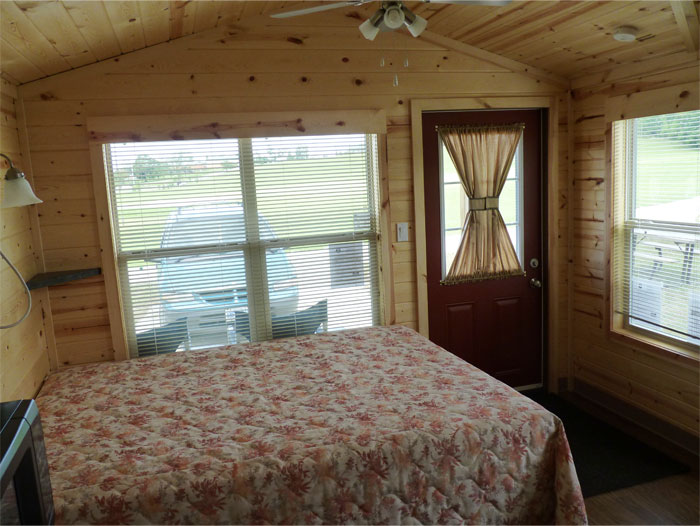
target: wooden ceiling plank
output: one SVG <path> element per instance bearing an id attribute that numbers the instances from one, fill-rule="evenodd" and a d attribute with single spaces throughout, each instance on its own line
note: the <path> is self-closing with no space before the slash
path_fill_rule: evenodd
<path id="1" fill-rule="evenodd" d="M 565 48 L 572 48 L 576 41 L 588 38 L 593 35 L 604 32 L 606 25 L 612 24 L 611 20 L 621 16 L 619 12 L 628 9 L 630 4 L 619 2 L 586 2 L 587 5 L 595 5 L 595 10 L 586 11 L 578 16 L 566 21 L 562 21 L 553 31 L 543 31 L 542 36 L 528 40 L 511 42 L 507 46 L 502 44 L 495 47 L 494 51 L 510 56 L 514 54 L 521 60 L 527 60 L 543 54 L 551 53 L 553 48 L 559 50 Z"/>
<path id="2" fill-rule="evenodd" d="M 119 55 L 121 51 L 119 44 L 104 6 L 102 2 L 91 2 L 70 0 L 64 0 L 63 4 L 73 21 L 98 61 Z"/>
<path id="3" fill-rule="evenodd" d="M 167 0 L 160 0 L 158 1 L 139 2 L 139 8 L 146 46 L 152 46 L 166 41 L 170 39 L 170 2 Z"/>
<path id="4" fill-rule="evenodd" d="M 596 21 L 590 31 L 582 31 L 582 36 L 577 39 L 568 38 L 565 46 L 550 50 L 539 56 L 544 58 L 568 49 L 576 51 L 578 55 L 597 56 L 603 62 L 609 58 L 614 59 L 616 53 L 627 53 L 632 50 L 642 49 L 641 53 L 646 53 L 651 49 L 657 48 L 660 50 L 667 51 L 665 47 L 659 43 L 658 35 L 672 31 L 677 32 L 670 9 L 667 4 L 658 1 L 655 7 L 651 8 L 645 7 L 645 11 L 634 10 L 630 12 L 617 13 L 614 18 L 601 21 Z M 633 25 L 639 29 L 636 41 L 628 43 L 619 43 L 612 38 L 615 28 L 624 24 Z M 676 41 L 681 44 L 680 35 Z"/>
<path id="5" fill-rule="evenodd" d="M 588 18 L 575 26 L 577 31 L 573 33 L 569 28 L 551 34 L 545 39 L 527 43 L 522 43 L 517 49 L 519 59 L 546 69 L 556 68 L 556 64 L 566 63 L 570 66 L 577 64 L 566 62 L 571 60 L 575 61 L 583 56 L 592 56 L 603 51 L 609 51 L 612 45 L 613 49 L 623 50 L 630 45 L 612 40 L 612 33 L 617 26 L 634 21 L 639 28 L 652 27 L 658 27 L 663 30 L 666 24 L 659 24 L 660 19 L 669 15 L 663 10 L 670 11 L 664 2 L 638 2 L 634 4 L 626 4 L 622 10 L 613 10 L 603 16 Z M 609 56 L 599 57 L 601 64 L 609 62 Z M 500 50 L 500 53 L 510 56 L 510 52 Z M 635 7 L 642 3 L 642 8 Z M 624 4 L 618 1 L 617 5 Z"/>
<path id="6" fill-rule="evenodd" d="M 15 4 L 22 10 L 33 24 L 65 59 L 71 67 L 75 68 L 97 61 L 95 56 L 62 3 L 55 2 L 23 1 L 16 1 Z"/>
<path id="7" fill-rule="evenodd" d="M 464 6 L 448 5 L 445 9 L 429 19 L 428 27 L 433 31 L 440 34 L 447 35 L 464 28 L 465 24 L 487 15 L 494 9 L 493 7 L 476 5 L 472 6 Z"/>
<path id="8" fill-rule="evenodd" d="M 45 74 L 40 70 L 30 61 L 22 55 L 8 42 L 3 39 L 2 44 L 2 61 L 1 66 L 2 72 L 17 80 L 20 84 L 43 77 Z"/>
<path id="9" fill-rule="evenodd" d="M 563 89 L 568 89 L 569 83 L 567 79 L 531 66 L 490 52 L 437 34 L 427 30 L 422 33 L 421 38 L 425 40 L 444 47 L 451 50 L 461 52 L 473 57 L 488 61 L 500 66 L 506 67 L 512 71 L 519 73 L 547 82 Z"/>
<path id="10" fill-rule="evenodd" d="M 483 42 L 482 46 L 495 52 L 505 49 L 521 46 L 533 40 L 540 40 L 543 34 L 556 33 L 561 25 L 575 20 L 580 22 L 582 17 L 588 14 L 593 17 L 607 5 L 600 2 L 582 2 L 578 3 L 562 3 L 558 5 L 562 8 L 555 10 L 553 9 L 544 16 L 510 28 L 506 31 Z"/>
<path id="11" fill-rule="evenodd" d="M 656 56 L 650 59 L 637 61 L 629 64 L 616 66 L 606 69 L 602 66 L 598 68 L 593 68 L 586 74 L 574 77 L 571 82 L 571 89 L 575 90 L 590 86 L 620 82 L 641 77 L 650 73 L 657 74 L 663 74 L 667 72 L 697 66 L 698 58 L 698 53 L 682 52 L 666 56 Z"/>
<path id="12" fill-rule="evenodd" d="M 3 38 L 12 44 L 15 49 L 33 63 L 42 71 L 42 75 L 49 75 L 68 70 L 72 67 L 65 59 L 27 17 L 23 11 L 12 1 L 2 1 L 0 5 L 0 28 Z"/>
<path id="13" fill-rule="evenodd" d="M 546 20 L 558 15 L 563 11 L 569 10 L 579 5 L 569 2 L 529 2 L 527 5 L 530 9 L 523 9 L 515 19 L 511 18 L 500 23 L 497 31 L 492 30 L 488 31 L 474 32 L 469 35 L 468 39 L 471 44 L 482 48 L 491 49 L 492 42 L 503 38 L 509 36 L 512 31 L 522 31 L 526 32 L 531 31 L 533 27 L 537 28 L 540 34 L 547 29 Z"/>
<path id="14" fill-rule="evenodd" d="M 428 20 L 441 11 L 446 7 L 446 4 L 433 3 L 427 2 L 410 2 L 406 4 L 412 12 Z"/>
<path id="15" fill-rule="evenodd" d="M 620 50 L 612 46 L 606 50 L 598 52 L 598 56 L 605 57 L 607 56 L 612 58 L 619 64 L 624 64 L 639 60 L 643 60 L 656 56 L 661 56 L 686 51 L 684 45 L 680 40 L 677 30 L 672 27 L 662 32 L 657 33 L 653 39 L 638 42 L 638 46 L 625 47 Z"/>
<path id="16" fill-rule="evenodd" d="M 195 15 L 194 28 L 194 32 L 197 33 L 216 27 L 218 23 L 221 9 L 223 2 L 209 1 L 202 1 L 197 2 Z"/>
<path id="17" fill-rule="evenodd" d="M 694 7 L 692 2 L 677 0 L 671 0 L 670 3 L 680 33 L 687 50 L 691 52 L 698 51 L 698 15 Z"/>
<path id="18" fill-rule="evenodd" d="M 654 41 L 639 42 L 637 46 L 621 51 L 614 43 L 610 44 L 608 49 L 597 51 L 589 55 L 584 55 L 575 59 L 563 56 L 556 62 L 549 62 L 553 68 L 563 71 L 570 76 L 589 71 L 589 69 L 600 64 L 608 63 L 612 66 L 623 64 L 650 57 L 667 55 L 685 51 L 684 46 L 678 42 L 678 34 L 676 30 L 670 30 L 655 36 Z"/>
<path id="19" fill-rule="evenodd" d="M 119 43 L 122 53 L 127 53 L 145 47 L 145 37 L 139 9 L 139 2 L 133 1 L 120 1 L 116 2 L 103 2 Z"/>
<path id="20" fill-rule="evenodd" d="M 500 7 L 491 7 L 485 16 L 477 17 L 468 22 L 460 29 L 447 36 L 456 40 L 473 42 L 472 37 L 477 37 L 495 31 L 499 31 L 500 24 L 507 23 L 511 20 L 516 20 L 521 16 L 523 12 L 527 12 L 531 9 L 536 8 L 536 2 L 511 2 L 510 4 Z"/>

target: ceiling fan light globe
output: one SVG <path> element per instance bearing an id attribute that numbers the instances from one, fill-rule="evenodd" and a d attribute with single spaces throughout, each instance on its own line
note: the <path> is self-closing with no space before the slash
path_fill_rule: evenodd
<path id="1" fill-rule="evenodd" d="M 407 28 L 413 37 L 417 37 L 427 28 L 428 21 L 419 15 L 415 15 L 414 21 L 410 23 L 406 22 Z"/>
<path id="2" fill-rule="evenodd" d="M 403 24 L 405 20 L 405 16 L 400 6 L 398 5 L 392 5 L 386 9 L 383 19 L 384 24 L 390 29 L 394 30 L 400 28 Z"/>
<path id="3" fill-rule="evenodd" d="M 359 29 L 363 36 L 368 40 L 373 41 L 378 34 L 380 30 L 378 26 L 376 26 L 372 23 L 371 19 L 368 19 L 359 26 Z"/>

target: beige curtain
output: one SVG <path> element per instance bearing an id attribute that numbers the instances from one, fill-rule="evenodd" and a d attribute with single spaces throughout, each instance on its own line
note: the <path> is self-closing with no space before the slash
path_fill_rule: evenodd
<path id="1" fill-rule="evenodd" d="M 445 278 L 441 283 L 447 285 L 508 277 L 524 274 L 502 217 L 498 209 L 498 197 L 502 190 L 524 128 L 524 124 L 491 126 L 438 126 L 438 133 L 454 163 L 465 191 L 469 199 L 469 209 L 462 232 L 461 242 L 453 262 Z"/>

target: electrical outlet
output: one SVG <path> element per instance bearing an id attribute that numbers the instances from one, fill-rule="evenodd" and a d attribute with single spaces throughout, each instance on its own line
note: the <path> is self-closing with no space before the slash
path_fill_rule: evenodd
<path id="1" fill-rule="evenodd" d="M 408 240 L 408 223 L 406 222 L 400 222 L 402 223 L 397 223 L 397 241 L 400 242 L 407 242 Z"/>

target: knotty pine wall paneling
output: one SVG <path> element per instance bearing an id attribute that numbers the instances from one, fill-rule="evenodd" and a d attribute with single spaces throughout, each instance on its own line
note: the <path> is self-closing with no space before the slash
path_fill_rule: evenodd
<path id="1" fill-rule="evenodd" d="M 373 42 L 363 39 L 352 20 L 341 27 L 273 26 L 251 28 L 245 31 L 218 29 L 184 38 L 21 86 L 37 189 L 47 201 L 39 209 L 47 270 L 100 266 L 97 216 L 105 211 L 95 210 L 85 118 L 101 116 L 370 109 L 383 109 L 387 116 L 386 156 L 391 230 L 386 237 L 390 242 L 395 317 L 385 320 L 417 328 L 415 242 L 396 243 L 396 222 L 408 222 L 411 234 L 414 230 L 411 139 L 409 111 L 411 98 L 488 96 L 563 95 L 561 88 L 488 62 L 399 33 L 383 33 Z M 59 366 L 113 359 L 106 307 L 107 303 L 103 282 L 98 277 L 88 283 L 70 284 L 51 290 Z M 565 307 L 555 310 L 564 317 L 560 327 L 564 335 L 567 325 Z M 567 237 L 564 223 L 561 231 L 551 235 Z M 567 133 L 566 121 L 560 123 L 562 133 Z M 305 24 L 302 19 L 294 19 L 293 24 Z M 562 195 L 562 206 L 566 206 L 566 195 Z M 566 139 L 558 142 L 565 149 Z"/>
<path id="2" fill-rule="evenodd" d="M 0 401 L 34 397 L 49 369 L 46 333 L 44 326 L 44 315 L 48 307 L 45 296 L 45 290 L 32 291 L 33 306 L 28 318 L 18 325 L 9 329 L 0 329 Z M 32 215 L 36 215 L 35 206 L 0 210 L 0 246 L 3 252 L 17 268 L 25 279 L 29 279 L 42 268 L 41 249 L 37 242 L 37 234 L 32 224 Z M 17 87 L 0 78 L 0 151 L 10 157 L 18 168 L 24 170 L 30 179 L 28 164 L 23 157 L 18 119 Z M 10 267 L 0 259 L 0 324 L 9 324 L 19 319 L 25 311 L 27 299 L 23 287 Z M 8 166 L 3 158 L 0 164 L 0 199 L 4 194 L 4 175 Z"/>
<path id="3" fill-rule="evenodd" d="M 657 421 L 668 423 L 690 436 L 698 437 L 699 401 L 699 374 L 698 359 L 623 343 L 608 336 L 606 320 L 609 315 L 606 301 L 608 285 L 607 271 L 610 237 L 607 199 L 610 181 L 606 172 L 606 133 L 612 101 L 622 101 L 614 110 L 614 119 L 629 118 L 661 113 L 698 109 L 699 69 L 696 55 L 683 53 L 660 62 L 656 58 L 648 62 L 649 71 L 644 72 L 644 63 L 573 80 L 574 149 L 573 154 L 573 242 L 572 325 L 574 390 L 591 393 L 589 387 L 643 411 Z M 650 421 L 637 423 L 652 425 Z"/>

